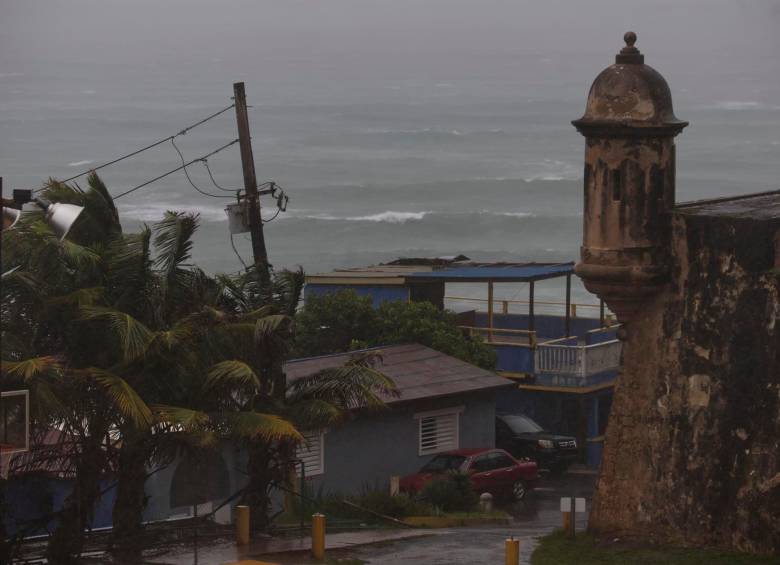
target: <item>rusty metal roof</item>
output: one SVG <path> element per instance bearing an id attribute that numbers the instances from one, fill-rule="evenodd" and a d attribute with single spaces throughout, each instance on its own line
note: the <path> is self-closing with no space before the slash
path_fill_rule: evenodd
<path id="1" fill-rule="evenodd" d="M 386 346 L 347 353 L 292 360 L 284 366 L 289 382 L 315 373 L 321 370 L 341 366 L 355 355 L 369 351 L 381 353 L 382 363 L 375 368 L 393 379 L 400 393 L 399 398 L 389 397 L 384 399 L 388 404 L 446 396 L 455 394 L 480 391 L 514 385 L 512 381 L 499 376 L 494 373 L 424 346 L 416 344 Z"/>

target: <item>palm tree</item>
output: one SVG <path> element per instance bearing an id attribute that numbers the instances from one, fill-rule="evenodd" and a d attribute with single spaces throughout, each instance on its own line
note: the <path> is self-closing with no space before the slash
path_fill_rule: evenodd
<path id="1" fill-rule="evenodd" d="M 74 475 L 74 488 L 58 517 L 58 525 L 49 543 L 48 554 L 50 563 L 71 563 L 82 550 L 84 529 L 90 525 L 94 505 L 100 496 L 100 481 L 112 467 L 110 431 L 116 422 L 127 422 L 130 426 L 142 428 L 151 424 L 150 409 L 119 373 L 129 349 L 107 347 L 100 331 L 92 325 L 78 323 L 80 310 L 101 299 L 102 263 L 105 246 L 120 230 L 115 208 L 102 183 L 92 174 L 87 192 L 52 181 L 44 187 L 43 196 L 50 200 L 79 204 L 86 208 L 67 240 L 59 241 L 37 213 L 30 214 L 11 232 L 3 235 L 3 272 L 16 268 L 2 281 L 2 388 L 24 387 L 30 389 L 33 429 L 39 433 L 54 430 L 58 433 L 60 458 Z"/>
<path id="2" fill-rule="evenodd" d="M 232 336 L 230 340 L 233 356 L 214 364 L 209 371 L 209 388 L 213 398 L 225 399 L 226 404 L 220 407 L 224 414 L 233 419 L 228 427 L 236 432 L 247 453 L 247 485 L 243 488 L 242 503 L 250 507 L 251 523 L 255 529 L 264 529 L 268 524 L 271 490 L 277 485 L 289 485 L 296 444 L 301 440 L 301 436 L 273 439 L 245 433 L 244 422 L 251 422 L 257 413 L 275 415 L 294 424 L 298 430 L 314 429 L 337 424 L 347 418 L 357 409 L 376 409 L 384 406 L 383 397 L 396 394 L 395 383 L 376 369 L 379 357 L 375 355 L 359 357 L 342 367 L 326 370 L 289 384 L 283 371 L 284 363 L 288 360 L 294 333 L 293 317 L 300 298 L 304 279 L 302 271 L 283 271 L 273 276 L 271 288 L 265 289 L 258 285 L 259 279 L 251 271 L 237 278 L 221 277 L 226 307 L 236 314 L 236 319 L 224 326 L 223 331 Z M 250 324 L 247 317 L 256 317 Z"/>

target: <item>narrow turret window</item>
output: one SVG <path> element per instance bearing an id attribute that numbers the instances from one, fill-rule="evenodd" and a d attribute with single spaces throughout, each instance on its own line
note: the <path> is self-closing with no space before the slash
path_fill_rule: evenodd
<path id="1" fill-rule="evenodd" d="M 615 200 L 621 200 L 622 182 L 622 173 L 621 169 L 610 170 L 611 175 L 612 199 Z"/>

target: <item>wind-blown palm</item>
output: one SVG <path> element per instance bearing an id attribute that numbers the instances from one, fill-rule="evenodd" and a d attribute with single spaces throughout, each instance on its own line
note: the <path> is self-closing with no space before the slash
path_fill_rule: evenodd
<path id="1" fill-rule="evenodd" d="M 68 563 L 82 548 L 84 528 L 89 524 L 94 504 L 100 496 L 100 480 L 112 467 L 112 446 L 106 440 L 117 421 L 135 427 L 148 426 L 151 420 L 150 410 L 121 374 L 122 357 L 113 349 L 103 347 L 102 334 L 93 324 L 78 324 L 79 310 L 104 300 L 102 266 L 106 245 L 121 232 L 113 203 L 100 180 L 93 174 L 89 179 L 89 189 L 84 191 L 51 181 L 44 187 L 43 196 L 50 200 L 79 204 L 86 208 L 66 240 L 59 241 L 37 213 L 26 214 L 16 228 L 3 236 L 3 272 L 16 268 L 2 280 L 2 386 L 4 390 L 16 387 L 28 388 L 31 393 L 33 433 L 40 436 L 52 429 L 59 432 L 61 457 L 75 472 L 75 488 L 60 515 L 59 525 L 50 541 L 49 558 L 51 563 Z"/>
<path id="2" fill-rule="evenodd" d="M 36 430 L 59 429 L 64 437 L 74 437 L 68 459 L 76 471 L 77 496 L 66 508 L 48 551 L 53 563 L 64 563 L 81 550 L 84 528 L 90 524 L 92 509 L 100 494 L 100 480 L 108 473 L 117 474 L 117 493 L 113 517 L 115 542 L 120 552 L 137 549 L 145 504 L 144 486 L 149 467 L 169 463 L 183 449 L 213 448 L 226 436 L 238 441 L 247 449 L 249 481 L 243 499 L 252 506 L 254 525 L 262 527 L 267 514 L 269 488 L 286 480 L 289 461 L 302 430 L 336 425 L 358 409 L 382 407 L 382 399 L 394 393 L 394 385 L 374 367 L 375 358 L 368 358 L 287 384 L 283 370 L 294 330 L 292 318 L 300 299 L 304 278 L 302 270 L 278 272 L 266 286 L 253 268 L 240 275 L 211 277 L 189 263 L 197 215 L 167 212 L 161 222 L 136 234 L 123 234 L 114 203 L 100 179 L 92 174 L 87 191 L 50 180 L 43 195 L 51 201 L 80 204 L 87 208 L 67 240 L 60 242 L 37 214 L 29 214 L 3 241 L 2 327 L 3 389 L 21 385 L 30 389 Z"/>

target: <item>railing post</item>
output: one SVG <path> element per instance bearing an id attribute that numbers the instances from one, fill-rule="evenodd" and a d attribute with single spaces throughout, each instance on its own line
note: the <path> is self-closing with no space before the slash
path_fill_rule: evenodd
<path id="1" fill-rule="evenodd" d="M 494 290 L 492 281 L 488 281 L 488 341 L 491 342 L 493 341 L 493 330 L 494 320 L 493 322 L 494 312 L 493 308 L 494 304 L 494 299 L 493 292 Z"/>
<path id="2" fill-rule="evenodd" d="M 504 314 L 508 314 L 509 312 L 509 303 L 507 300 L 503 300 L 502 303 L 502 313 Z"/>

